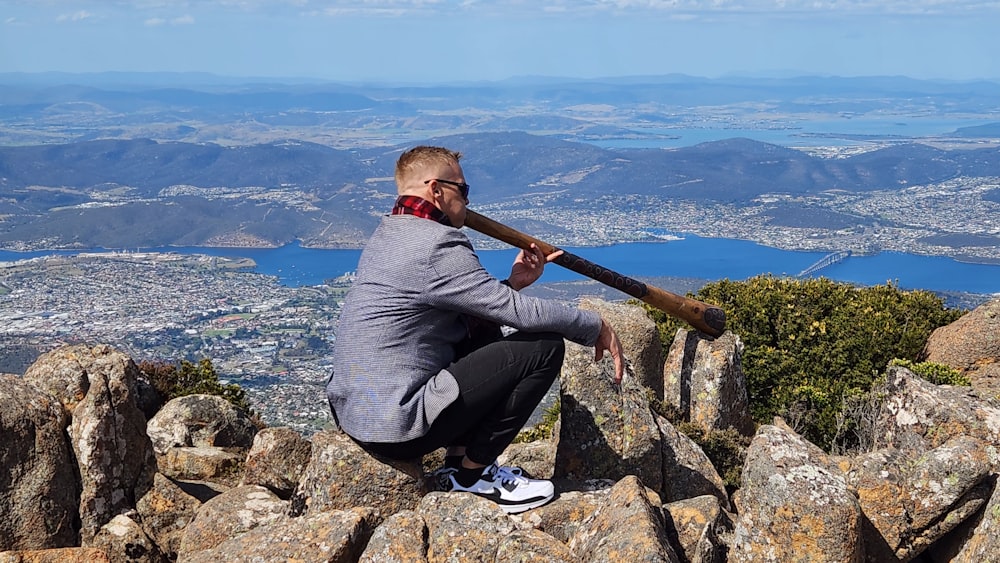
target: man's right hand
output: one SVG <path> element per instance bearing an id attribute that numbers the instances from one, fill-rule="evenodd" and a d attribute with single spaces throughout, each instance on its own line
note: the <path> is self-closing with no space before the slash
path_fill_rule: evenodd
<path id="1" fill-rule="evenodd" d="M 595 361 L 599 361 L 603 358 L 605 350 L 610 353 L 614 362 L 615 374 L 614 383 L 620 384 L 624 374 L 625 364 L 624 350 L 616 334 L 610 324 L 602 318 L 602 325 L 595 347 Z"/>

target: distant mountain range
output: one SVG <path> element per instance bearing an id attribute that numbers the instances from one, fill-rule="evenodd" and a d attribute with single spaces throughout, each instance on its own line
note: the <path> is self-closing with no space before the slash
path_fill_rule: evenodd
<path id="1" fill-rule="evenodd" d="M 380 215 L 389 210 L 395 189 L 390 177 L 402 146 L 342 151 L 314 143 L 291 141 L 235 147 L 138 139 L 89 141 L 66 144 L 0 147 L 0 242 L 5 246 L 32 245 L 96 247 L 227 244 L 278 245 L 297 239 L 325 246 L 355 246 L 365 239 Z M 765 194 L 807 195 L 832 190 L 860 192 L 928 184 L 960 177 L 1000 176 L 1000 149 L 943 150 L 917 143 L 905 143 L 841 158 L 821 158 L 793 149 L 739 138 L 671 150 L 614 150 L 519 132 L 470 134 L 430 139 L 426 142 L 457 148 L 469 156 L 463 162 L 475 205 L 502 204 L 508 208 L 531 207 L 533 198 L 544 198 L 547 206 L 569 210 L 604 196 L 643 196 L 716 203 L 747 203 Z M 997 202 L 1000 190 L 993 190 L 987 197 Z"/>
<path id="2" fill-rule="evenodd" d="M 788 239 L 785 229 L 825 229 L 839 237 L 863 237 L 885 227 L 909 229 L 911 237 L 950 244 L 958 255 L 979 255 L 996 237 L 988 209 L 1000 196 L 989 178 L 1000 177 L 1000 123 L 995 122 L 1000 83 L 914 80 L 902 77 L 703 78 L 677 75 L 582 80 L 544 77 L 430 85 L 394 84 L 339 84 L 310 80 L 237 79 L 194 73 L 10 74 L 0 74 L 0 248 L 130 248 L 169 245 L 277 246 L 297 239 L 307 246 L 360 246 L 394 200 L 393 166 L 401 150 L 419 143 L 442 144 L 462 151 L 474 207 L 498 212 L 534 233 L 559 236 L 564 241 L 610 241 L 653 235 L 642 230 L 684 223 L 691 214 L 670 204 L 689 201 L 701 214 L 698 222 L 681 228 L 750 238 L 770 227 L 768 242 Z M 963 204 L 939 215 L 923 211 L 915 224 L 883 205 L 878 192 L 960 179 L 981 178 L 963 187 Z M 632 229 L 600 224 L 625 214 L 645 218 Z M 836 194 L 870 194 L 871 202 L 846 204 Z M 569 226 L 564 217 L 589 216 Z M 679 146 L 671 149 L 601 148 Z M 936 199 L 944 205 L 955 200 L 947 194 Z M 607 238 L 589 236 L 602 229 Z"/>

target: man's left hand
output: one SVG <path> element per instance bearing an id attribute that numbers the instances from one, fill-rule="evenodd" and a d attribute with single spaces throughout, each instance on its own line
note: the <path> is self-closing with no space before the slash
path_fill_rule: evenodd
<path id="1" fill-rule="evenodd" d="M 530 250 L 521 250 L 519 253 L 512 266 L 510 275 L 507 281 L 513 289 L 519 290 L 530 285 L 536 281 L 542 274 L 546 263 L 550 262 L 563 254 L 563 250 L 558 250 L 546 256 L 536 244 L 532 243 Z"/>

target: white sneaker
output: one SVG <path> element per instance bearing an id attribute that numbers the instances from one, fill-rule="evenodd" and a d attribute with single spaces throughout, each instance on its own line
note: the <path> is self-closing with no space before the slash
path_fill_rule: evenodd
<path id="1" fill-rule="evenodd" d="M 551 481 L 529 479 L 511 471 L 494 463 L 484 468 L 482 475 L 478 481 L 470 487 L 464 487 L 456 481 L 454 473 L 448 473 L 446 476 L 450 484 L 449 492 L 469 492 L 494 501 L 507 513 L 518 513 L 544 505 L 554 497 L 554 487 Z"/>

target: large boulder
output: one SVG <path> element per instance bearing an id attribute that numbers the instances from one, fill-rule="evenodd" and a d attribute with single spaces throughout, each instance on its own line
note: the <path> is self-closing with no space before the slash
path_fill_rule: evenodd
<path id="1" fill-rule="evenodd" d="M 170 447 L 191 447 L 195 446 L 246 448 L 250 447 L 257 429 L 249 418 L 222 397 L 212 395 L 197 394 L 176 398 L 166 403 L 161 409 L 148 423 L 147 432 L 157 454 L 164 455 Z"/>
<path id="2" fill-rule="evenodd" d="M 232 489 L 206 502 L 199 508 L 193 521 L 185 527 L 178 552 L 178 560 L 186 560 L 198 552 L 213 549 L 231 539 L 255 528 L 283 520 L 288 512 L 288 504 L 263 487 L 255 486 L 246 486 Z"/>
<path id="3" fill-rule="evenodd" d="M 969 377 L 973 386 L 988 397 L 997 397 L 1000 393 L 1000 298 L 996 298 L 979 306 L 950 324 L 936 329 L 927 341 L 924 352 L 924 359 L 953 367 Z"/>
<path id="4" fill-rule="evenodd" d="M 879 446 L 894 446 L 904 449 L 920 451 L 936 448 L 954 436 L 963 435 L 975 437 L 988 444 L 1000 445 L 1000 409 L 981 398 L 966 387 L 939 386 L 922 379 L 903 367 L 891 366 L 887 371 L 885 386 L 879 391 L 884 395 L 883 406 L 875 423 L 874 435 L 878 437 Z"/>
<path id="5" fill-rule="evenodd" d="M 991 464 L 986 445 L 978 439 L 966 436 L 956 436 L 937 448 L 925 453 L 890 448 L 862 455 L 852 460 L 852 466 L 847 472 L 849 486 L 856 492 L 865 517 L 864 536 L 868 561 L 874 562 L 913 559 L 976 513 L 985 505 L 992 491 Z"/>
<path id="6" fill-rule="evenodd" d="M 380 460 L 366 453 L 346 435 L 338 431 L 323 431 L 313 435 L 310 460 L 291 499 L 291 515 L 310 514 L 330 510 L 342 510 L 360 506 L 375 507 L 382 518 L 403 510 L 415 508 L 425 493 L 432 488 L 432 484 L 426 479 L 419 459 L 406 461 Z"/>
<path id="7" fill-rule="evenodd" d="M 243 455 L 222 448 L 198 446 L 200 447 L 171 447 L 162 455 L 158 457 L 158 466 L 161 473 L 173 479 L 180 480 L 205 481 L 215 482 L 225 486 L 231 486 L 237 484 L 239 475 L 245 459 Z"/>
<path id="8" fill-rule="evenodd" d="M 580 481 L 590 478 L 602 478 L 616 481 L 628 475 L 635 475 L 647 486 L 659 492 L 663 486 L 662 448 L 656 419 L 650 408 L 648 391 L 633 376 L 626 374 L 619 386 L 613 383 L 614 369 L 609 356 L 599 363 L 594 362 L 594 349 L 568 343 L 561 378 L 560 415 L 554 477 Z"/>
<path id="9" fill-rule="evenodd" d="M 372 510 L 367 508 L 355 508 L 350 510 L 321 512 L 298 518 L 283 516 L 231 537 L 213 547 L 189 554 L 182 560 L 186 563 L 216 563 L 222 561 L 238 563 L 316 561 L 347 563 L 357 561 L 375 527 L 376 519 Z"/>
<path id="10" fill-rule="evenodd" d="M 202 502 L 185 492 L 177 483 L 157 472 L 151 489 L 138 500 L 136 508 L 144 531 L 158 547 L 159 551 L 172 560 L 176 560 L 184 530 L 188 524 L 192 522 Z"/>
<path id="11" fill-rule="evenodd" d="M 379 563 L 387 561 L 415 563 L 427 563 L 427 548 L 424 540 L 427 536 L 427 527 L 423 518 L 415 510 L 403 510 L 389 517 L 375 529 L 359 559 L 359 563 Z"/>
<path id="12" fill-rule="evenodd" d="M 746 379 L 742 369 L 743 343 L 737 335 L 728 331 L 718 338 L 712 339 L 697 331 L 681 330 L 677 331 L 668 353 L 663 369 L 664 402 L 674 407 L 681 419 L 698 424 L 707 430 L 720 430 L 733 428 L 745 436 L 753 435 L 755 426 L 750 416 Z"/>
<path id="13" fill-rule="evenodd" d="M 612 487 L 608 494 L 607 502 L 599 506 L 581 525 L 569 543 L 570 548 L 580 561 L 600 562 L 611 561 L 651 561 L 680 562 L 679 557 L 670 542 L 660 509 L 660 499 L 632 475 L 621 480 Z"/>
<path id="14" fill-rule="evenodd" d="M 858 500 L 848 486 L 844 475 L 822 450 L 801 438 L 779 419 L 774 424 L 761 426 L 749 447 L 737 499 L 738 515 L 729 556 L 731 562 L 779 562 L 794 561 L 859 563 L 865 558 L 861 534 L 862 513 Z"/>
<path id="15" fill-rule="evenodd" d="M 38 549 L 74 546 L 77 540 L 77 531 L 73 526 L 78 510 L 79 487 L 65 430 L 68 419 L 59 401 L 29 385 L 16 376 L 2 375 L 0 381 L 0 496 L 0 551 Z"/>
<path id="16" fill-rule="evenodd" d="M 260 485 L 268 488 L 284 499 L 290 498 L 308 464 L 311 453 L 311 443 L 299 433 L 287 427 L 263 428 L 254 438 L 252 446 L 245 460 L 244 471 L 240 485 Z"/>
<path id="17" fill-rule="evenodd" d="M 146 432 L 146 418 L 136 405 L 135 384 L 139 371 L 134 362 L 126 355 L 106 345 L 93 347 L 81 346 L 64 347 L 41 356 L 29 369 L 25 376 L 35 385 L 46 389 L 71 410 L 70 441 L 78 466 L 81 484 L 79 507 L 81 541 L 86 547 L 101 527 L 117 515 L 132 509 L 136 501 L 151 486 L 155 465 L 152 448 Z"/>
<path id="18" fill-rule="evenodd" d="M 140 525 L 131 518 L 123 514 L 119 514 L 101 528 L 96 535 L 92 543 L 94 547 L 103 549 L 112 563 L 167 563 L 168 559 L 161 553 L 153 541 L 149 538 Z"/>

